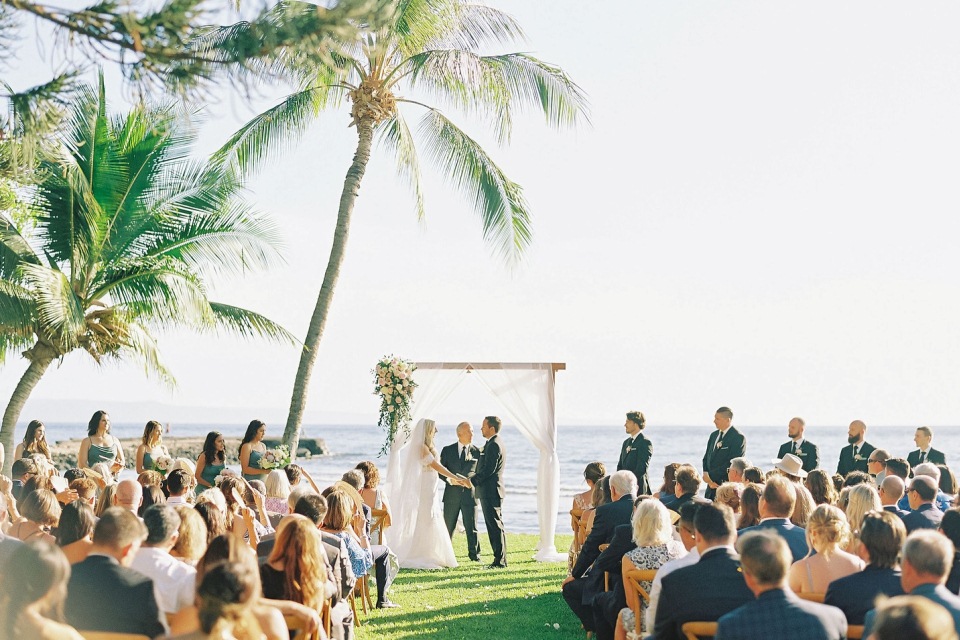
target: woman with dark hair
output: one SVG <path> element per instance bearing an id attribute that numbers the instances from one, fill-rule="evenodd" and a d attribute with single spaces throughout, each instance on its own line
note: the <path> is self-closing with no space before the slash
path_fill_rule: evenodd
<path id="1" fill-rule="evenodd" d="M 380 475 L 379 470 L 373 461 L 363 461 L 357 464 L 356 468 L 364 474 L 364 485 L 360 492 L 363 502 L 374 511 L 380 511 L 379 516 L 374 514 L 374 519 L 382 516 L 383 526 L 371 531 L 371 544 L 378 545 L 386 545 L 385 538 L 386 529 L 392 525 L 392 513 L 390 505 L 380 486 Z"/>
<path id="2" fill-rule="evenodd" d="M 823 469 L 814 469 L 808 475 L 804 482 L 805 486 L 810 492 L 816 505 L 826 504 L 836 506 L 839 497 L 835 488 L 831 477 Z"/>
<path id="3" fill-rule="evenodd" d="M 72 627 L 61 622 L 63 603 L 66 596 L 66 587 L 70 574 L 70 567 L 65 556 L 52 544 L 42 541 L 35 541 L 16 548 L 8 559 L 0 576 L 0 628 L 10 640 L 54 639 L 59 640 L 83 640 L 82 636 Z"/>
<path id="4" fill-rule="evenodd" d="M 209 545 L 213 539 L 227 532 L 225 513 L 217 505 L 212 502 L 203 501 L 205 502 L 199 502 L 194 506 L 194 510 L 200 515 L 203 520 L 207 530 L 207 537 L 206 544 Z"/>
<path id="5" fill-rule="evenodd" d="M 166 497 L 160 486 L 154 485 L 143 487 L 142 502 L 137 512 L 138 516 L 142 517 L 145 510 L 150 506 L 157 504 L 166 504 Z"/>
<path id="6" fill-rule="evenodd" d="M 583 475 L 588 490 L 574 495 L 570 512 L 571 518 L 571 525 L 574 535 L 568 554 L 568 575 L 576 563 L 581 547 L 579 536 L 581 521 L 586 511 L 594 507 L 592 497 L 596 483 L 606 475 L 605 465 L 599 461 L 588 463 L 584 470 Z"/>
<path id="7" fill-rule="evenodd" d="M 952 503 L 958 493 L 958 483 L 956 478 L 952 471 L 945 464 L 937 464 L 936 466 L 940 471 L 939 490 L 947 495 Z"/>
<path id="8" fill-rule="evenodd" d="M 270 472 L 261 468 L 260 462 L 266 451 L 266 446 L 262 441 L 265 435 L 266 424 L 259 420 L 252 420 L 246 430 L 239 449 L 239 459 L 243 478 L 248 480 L 262 479 L 261 477 Z"/>
<path id="9" fill-rule="evenodd" d="M 592 530 L 594 518 L 598 507 L 613 501 L 609 485 L 610 476 L 608 474 L 595 483 L 591 499 L 592 507 L 584 511 L 582 518 L 581 536 L 579 542 L 581 545 L 585 542 L 586 538 Z"/>
<path id="10" fill-rule="evenodd" d="M 765 475 L 762 469 L 756 466 L 745 469 L 743 475 L 745 483 L 765 484 Z"/>
<path id="11" fill-rule="evenodd" d="M 215 487 L 215 481 L 225 468 L 225 446 L 223 435 L 216 431 L 212 431 L 207 434 L 204 442 L 202 451 L 197 459 L 195 477 L 197 481 L 196 493 L 198 494 L 206 489 Z"/>
<path id="12" fill-rule="evenodd" d="M 156 461 L 161 457 L 170 457 L 167 449 L 162 443 L 163 426 L 157 421 L 152 420 L 146 423 L 142 437 L 141 442 L 136 451 L 136 470 L 138 474 L 148 470 L 156 470 Z"/>
<path id="13" fill-rule="evenodd" d="M 242 478 L 231 474 L 222 480 L 220 487 L 226 501 L 226 507 L 225 518 L 227 530 L 236 533 L 245 539 L 250 540 L 251 546 L 255 548 L 261 537 L 273 532 L 260 494 L 251 488 L 249 484 Z"/>
<path id="14" fill-rule="evenodd" d="M 283 520 L 276 537 L 276 543 L 266 561 L 260 568 L 260 573 L 264 596 L 273 599 L 297 602 L 317 610 L 321 609 L 323 602 L 331 596 L 327 588 L 328 583 L 326 569 L 322 559 L 323 549 L 322 539 L 316 526 L 312 521 L 301 515 L 293 515 Z"/>
<path id="15" fill-rule="evenodd" d="M 110 465 L 111 472 L 115 475 L 124 468 L 125 462 L 124 455 L 119 440 L 110 434 L 110 421 L 106 411 L 98 410 L 93 415 L 88 424 L 88 436 L 81 441 L 77 462 L 79 468 L 85 468 L 92 467 L 99 462 L 104 462 Z"/>
<path id="16" fill-rule="evenodd" d="M 49 532 L 50 528 L 57 526 L 61 513 L 61 507 L 52 491 L 44 489 L 39 489 L 28 494 L 19 507 L 22 519 L 12 525 L 7 533 L 11 536 L 25 542 L 33 540 L 43 540 L 52 544 L 55 543 L 55 539 Z"/>
<path id="17" fill-rule="evenodd" d="M 36 454 L 41 454 L 49 460 L 51 459 L 49 448 L 45 436 L 45 426 L 40 420 L 32 420 L 28 425 L 22 442 L 18 444 L 15 450 L 14 460 L 25 458 L 29 458 Z"/>
<path id="18" fill-rule="evenodd" d="M 663 483 L 658 491 L 655 495 L 668 509 L 672 508 L 677 499 L 675 494 L 676 478 L 676 471 L 682 464 L 674 462 L 669 464 L 664 467 Z"/>
<path id="19" fill-rule="evenodd" d="M 97 520 L 90 504 L 77 500 L 62 507 L 56 535 L 56 542 L 71 565 L 84 560 L 89 553 L 92 546 L 92 534 Z"/>
<path id="20" fill-rule="evenodd" d="M 759 504 L 759 500 L 763 491 L 762 485 L 752 482 L 744 485 L 741 493 L 740 500 L 741 512 L 737 527 L 739 529 L 754 526 L 760 523 Z"/>

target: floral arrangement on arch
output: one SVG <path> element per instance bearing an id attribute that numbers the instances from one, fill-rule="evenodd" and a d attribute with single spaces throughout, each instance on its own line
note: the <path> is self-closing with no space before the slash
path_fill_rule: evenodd
<path id="1" fill-rule="evenodd" d="M 266 450 L 260 461 L 260 468 L 266 470 L 271 470 L 285 467 L 291 463 L 291 455 L 288 445 L 281 444 L 275 448 Z"/>
<path id="2" fill-rule="evenodd" d="M 375 384 L 374 393 L 381 397 L 378 425 L 386 431 L 386 440 L 379 455 L 387 454 L 398 434 L 401 429 L 405 435 L 409 435 L 409 427 L 413 394 L 417 386 L 412 376 L 417 367 L 414 363 L 394 356 L 384 356 L 373 371 Z"/>

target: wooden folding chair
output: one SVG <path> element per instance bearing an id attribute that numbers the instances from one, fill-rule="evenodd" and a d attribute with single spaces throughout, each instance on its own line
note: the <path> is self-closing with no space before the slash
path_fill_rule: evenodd
<path id="1" fill-rule="evenodd" d="M 604 591 L 606 592 L 610 590 L 610 572 L 605 570 L 604 575 Z M 607 549 L 610 545 L 608 543 L 598 545 L 598 548 L 601 553 Z"/>
<path id="2" fill-rule="evenodd" d="M 819 603 L 823 603 L 825 598 L 825 593 L 805 592 L 803 593 L 799 593 L 795 594 L 800 598 L 809 601 Z"/>
<path id="3" fill-rule="evenodd" d="M 330 599 L 325 599 L 321 611 L 321 624 L 325 631 L 327 638 L 331 638 L 332 624 L 332 607 Z"/>
<path id="4" fill-rule="evenodd" d="M 359 617 L 356 604 L 356 599 L 355 595 L 356 587 L 350 592 L 348 599 L 351 610 L 353 614 L 354 621 L 354 625 L 358 627 L 363 625 Z"/>
<path id="5" fill-rule="evenodd" d="M 367 614 L 368 609 L 372 611 L 374 607 L 369 588 L 369 574 L 365 574 L 357 579 L 354 591 L 361 597 L 361 604 L 365 614 Z"/>
<path id="6" fill-rule="evenodd" d="M 149 636 L 139 634 L 96 631 L 88 631 L 78 630 L 78 633 L 86 640 L 150 640 Z"/>
<path id="7" fill-rule="evenodd" d="M 705 622 L 697 621 L 684 623 L 681 628 L 687 640 L 700 640 L 703 638 L 708 638 L 716 635 L 718 625 L 717 622 Z"/>
<path id="8" fill-rule="evenodd" d="M 371 538 L 374 532 L 378 532 L 379 538 L 379 544 L 386 544 L 384 541 L 384 531 L 392 524 L 390 516 L 387 510 L 383 509 L 371 509 Z"/>
<path id="9" fill-rule="evenodd" d="M 849 625 L 847 635 L 848 640 L 860 640 L 863 636 L 864 629 L 864 625 Z"/>
<path id="10" fill-rule="evenodd" d="M 622 562 L 624 567 L 623 572 L 624 585 L 626 593 L 632 593 L 637 595 L 636 606 L 630 606 L 635 615 L 635 632 L 638 636 L 641 634 L 642 614 L 641 600 L 649 606 L 650 602 L 650 595 L 642 585 L 641 582 L 652 582 L 656 576 L 657 570 L 641 570 L 629 567 L 633 566 L 631 561 L 625 557 Z M 628 595 L 628 602 L 634 601 Z"/>

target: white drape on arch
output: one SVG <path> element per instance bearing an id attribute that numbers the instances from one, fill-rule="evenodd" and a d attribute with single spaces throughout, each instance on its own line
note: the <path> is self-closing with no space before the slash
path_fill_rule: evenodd
<path id="1" fill-rule="evenodd" d="M 468 371 L 477 376 L 478 382 L 500 402 L 506 414 L 522 433 L 540 451 L 537 496 L 540 539 L 534 558 L 539 561 L 548 562 L 566 560 L 566 555 L 557 553 L 554 540 L 559 502 L 559 462 L 556 449 L 557 435 L 555 408 L 555 369 L 553 363 L 536 363 L 519 365 L 503 363 L 478 366 L 463 362 L 461 366 L 432 363 L 418 368 L 415 375 L 418 386 L 412 409 L 412 423 L 433 413 L 463 380 Z M 407 443 L 397 440 L 391 450 L 388 462 L 387 487 L 399 485 L 399 451 Z M 510 460 L 508 447 L 507 467 L 509 475 Z"/>

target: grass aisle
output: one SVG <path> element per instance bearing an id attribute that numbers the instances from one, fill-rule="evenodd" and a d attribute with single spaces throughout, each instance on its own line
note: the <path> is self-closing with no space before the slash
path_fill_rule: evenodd
<path id="1" fill-rule="evenodd" d="M 503 570 L 487 570 L 467 559 L 464 536 L 458 533 L 454 538 L 454 545 L 460 567 L 453 569 L 434 571 L 402 570 L 388 596 L 403 608 L 387 610 L 376 610 L 366 616 L 359 612 L 363 625 L 357 628 L 358 640 L 417 638 L 441 638 L 445 640 L 488 640 L 500 638 L 579 640 L 585 637 L 579 623 L 561 598 L 560 585 L 566 574 L 566 563 L 539 563 L 531 560 L 539 537 L 534 535 L 507 534 L 508 568 Z M 557 549 L 564 551 L 570 546 L 572 535 L 557 535 L 556 540 Z M 490 557 L 485 532 L 481 532 L 482 557 L 489 563 Z"/>

